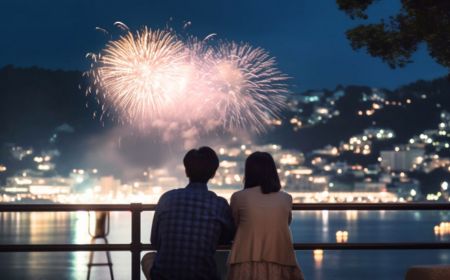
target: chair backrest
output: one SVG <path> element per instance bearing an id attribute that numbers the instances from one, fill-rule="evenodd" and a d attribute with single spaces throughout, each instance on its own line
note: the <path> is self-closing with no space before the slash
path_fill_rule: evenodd
<path id="1" fill-rule="evenodd" d="M 110 221 L 109 212 L 105 211 L 96 211 L 95 214 L 95 223 L 94 232 L 91 231 L 91 214 L 89 211 L 88 218 L 88 231 L 91 237 L 96 238 L 105 238 L 109 233 L 110 225 Z"/>

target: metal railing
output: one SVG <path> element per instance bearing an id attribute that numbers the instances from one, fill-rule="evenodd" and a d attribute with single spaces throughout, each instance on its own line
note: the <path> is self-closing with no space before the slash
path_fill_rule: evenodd
<path id="1" fill-rule="evenodd" d="M 130 251 L 132 260 L 132 280 L 140 279 L 140 260 L 142 251 L 148 251 L 156 249 L 150 244 L 145 244 L 141 243 L 141 212 L 146 211 L 154 211 L 156 205 L 133 203 L 131 204 L 0 204 L 0 212 L 63 212 L 86 211 L 127 211 L 131 212 L 131 243 L 127 244 L 0 244 L 0 252 L 41 252 L 70 251 Z M 308 211 L 323 210 L 393 210 L 397 211 L 412 210 L 450 210 L 450 203 L 346 203 L 342 204 L 320 203 L 306 203 L 304 204 L 293 204 L 293 210 L 297 211 L 304 210 Z M 398 250 L 421 249 L 450 249 L 450 242 L 417 242 L 413 243 L 305 243 L 307 244 L 293 243 L 294 250 L 313 250 L 317 249 L 330 250 Z M 217 250 L 229 250 L 231 246 L 219 246 Z"/>

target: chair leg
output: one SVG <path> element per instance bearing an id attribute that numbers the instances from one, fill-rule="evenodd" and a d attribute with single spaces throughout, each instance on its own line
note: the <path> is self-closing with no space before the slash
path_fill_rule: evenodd
<path id="1" fill-rule="evenodd" d="M 90 254 L 89 258 L 88 267 L 87 279 L 90 280 L 90 278 L 92 266 L 96 265 L 99 266 L 108 266 L 111 280 L 114 280 L 114 278 L 112 266 L 113 265 L 111 256 L 110 251 L 105 251 L 106 255 L 107 261 L 106 263 L 94 263 L 93 260 L 95 251 L 91 251 Z M 96 238 L 92 238 L 91 240 L 91 244 L 96 244 L 96 239 L 100 238 L 103 239 L 105 244 L 108 244 L 108 241 L 106 237 L 100 237 Z"/>
<path id="2" fill-rule="evenodd" d="M 106 251 L 107 260 L 110 273 L 111 280 L 114 280 L 112 265 L 113 265 L 110 253 L 110 251 Z M 108 242 L 106 238 L 104 238 L 105 245 L 106 244 L 108 244 Z"/>
<path id="3" fill-rule="evenodd" d="M 87 280 L 90 280 L 91 267 L 92 266 L 88 265 L 88 271 L 87 276 Z"/>
<path id="4" fill-rule="evenodd" d="M 88 266 L 87 280 L 90 280 L 91 268 L 92 268 L 93 260 L 94 251 L 90 251 Z M 92 238 L 91 240 L 91 244 L 95 244 L 95 238 Z"/>

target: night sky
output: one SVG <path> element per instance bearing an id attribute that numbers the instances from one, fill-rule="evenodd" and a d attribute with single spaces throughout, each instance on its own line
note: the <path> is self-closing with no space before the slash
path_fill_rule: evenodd
<path id="1" fill-rule="evenodd" d="M 447 74 L 448 70 L 438 65 L 428 56 L 425 46 L 414 56 L 415 63 L 402 69 L 392 70 L 377 58 L 372 58 L 363 51 L 356 52 L 352 50 L 345 36 L 345 31 L 359 22 L 350 19 L 338 9 L 334 0 L 294 0 L 290 1 L 250 0 L 204 0 L 200 1 L 142 0 L 125 1 L 106 0 L 1 0 L 0 5 L 1 42 L 0 47 L 0 67 L 7 64 L 22 66 L 36 66 L 53 69 L 86 70 L 89 65 L 84 54 L 91 51 L 98 52 L 109 37 L 95 30 L 97 26 L 113 31 L 118 30 L 112 25 L 116 21 L 123 21 L 133 30 L 144 25 L 154 28 L 163 27 L 173 19 L 169 25 L 179 30 L 185 21 L 193 22 L 188 32 L 202 38 L 211 33 L 217 33 L 219 39 L 242 41 L 265 48 L 278 59 L 279 68 L 293 78 L 294 91 L 317 88 L 333 88 L 338 84 L 356 84 L 391 88 L 420 79 L 431 79 Z M 393 14 L 400 9 L 399 1 L 385 0 L 379 2 L 369 10 L 370 21 L 376 20 Z"/>

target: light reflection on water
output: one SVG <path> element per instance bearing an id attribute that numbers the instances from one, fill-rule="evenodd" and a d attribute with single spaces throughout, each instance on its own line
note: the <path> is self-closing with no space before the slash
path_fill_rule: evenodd
<path id="1" fill-rule="evenodd" d="M 450 220 L 448 212 L 430 211 L 324 211 L 296 211 L 293 215 L 292 229 L 294 241 L 299 243 L 316 242 L 335 242 L 337 230 L 348 231 L 349 242 L 418 242 L 449 241 L 450 235 L 435 235 L 433 227 L 441 222 Z M 296 252 L 298 259 L 307 279 L 403 279 L 407 267 L 416 264 L 450 263 L 450 252 L 443 250 L 428 251 L 325 251 L 321 252 L 303 251 Z M 0 242 L 4 244 L 37 244 L 41 243 L 60 244 L 66 243 L 87 244 L 91 240 L 88 234 L 88 213 L 80 211 L 69 213 L 64 212 L 6 213 L 0 213 Z M 7 279 L 86 279 L 89 252 L 63 253 L 0 253 L 0 274 Z M 127 212 L 112 212 L 111 217 L 111 231 L 108 239 L 110 243 L 129 243 L 131 239 L 131 215 Z M 116 279 L 130 279 L 130 252 L 112 252 L 113 266 Z M 148 243 L 153 212 L 143 212 L 142 217 L 142 242 Z M 109 279 L 107 267 L 102 268 L 93 268 L 93 279 Z M 104 261 L 104 253 L 96 253 L 96 261 Z"/>

